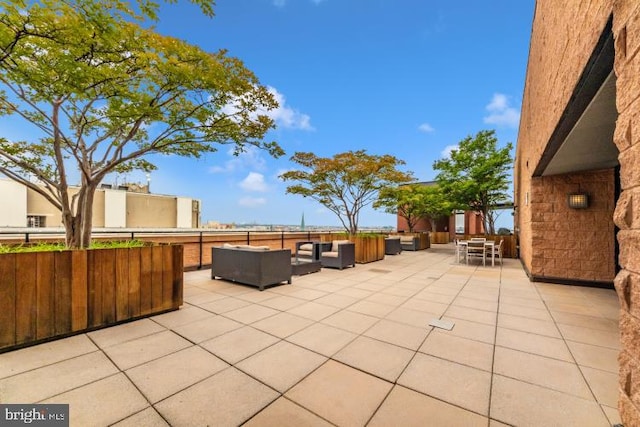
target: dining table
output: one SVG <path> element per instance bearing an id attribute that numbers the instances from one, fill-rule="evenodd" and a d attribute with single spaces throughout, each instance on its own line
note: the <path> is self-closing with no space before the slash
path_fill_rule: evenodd
<path id="1" fill-rule="evenodd" d="M 484 252 L 485 252 L 484 256 L 486 257 L 487 253 L 491 255 L 491 266 L 494 267 L 495 265 L 495 242 L 493 241 L 484 241 Z M 460 245 L 463 247 L 468 247 L 468 244 L 469 240 L 458 240 L 458 245 Z M 460 261 L 459 254 L 458 255 L 458 262 Z"/>

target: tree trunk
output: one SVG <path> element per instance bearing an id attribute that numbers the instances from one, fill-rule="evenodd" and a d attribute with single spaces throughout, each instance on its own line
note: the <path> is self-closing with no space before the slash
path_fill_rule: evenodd
<path id="1" fill-rule="evenodd" d="M 65 243 L 68 248 L 77 249 L 89 248 L 91 241 L 93 204 L 96 188 L 96 186 L 92 184 L 82 186 L 76 197 L 76 203 L 75 207 L 69 204 L 63 204 L 62 218 L 65 229 Z"/>

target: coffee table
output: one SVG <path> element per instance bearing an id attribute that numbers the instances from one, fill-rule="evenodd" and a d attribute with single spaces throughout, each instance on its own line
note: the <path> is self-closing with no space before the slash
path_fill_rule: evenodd
<path id="1" fill-rule="evenodd" d="M 321 267 L 320 261 L 302 260 L 297 260 L 294 258 L 292 258 L 291 263 L 292 275 L 303 275 L 320 271 Z"/>

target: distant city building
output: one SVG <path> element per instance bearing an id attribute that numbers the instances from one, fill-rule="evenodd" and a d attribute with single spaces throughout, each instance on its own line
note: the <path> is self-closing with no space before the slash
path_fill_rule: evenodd
<path id="1" fill-rule="evenodd" d="M 104 185 L 96 191 L 93 207 L 93 228 L 199 228 L 201 205 L 199 200 L 183 197 L 166 195 L 150 194 L 147 185 L 129 184 L 113 188 L 109 185 Z M 62 227 L 61 212 L 39 194 L 23 185 L 9 179 L 0 179 L 0 200 L 7 201 L 0 212 L 0 227 Z M 71 187 L 69 193 L 73 195 L 79 191 L 79 187 Z"/>

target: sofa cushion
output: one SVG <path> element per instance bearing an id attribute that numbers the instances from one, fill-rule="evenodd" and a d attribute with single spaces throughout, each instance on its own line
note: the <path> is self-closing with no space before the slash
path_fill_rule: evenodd
<path id="1" fill-rule="evenodd" d="M 307 250 L 298 250 L 297 254 L 300 255 L 305 256 L 307 256 L 311 257 L 313 255 L 313 251 Z"/>
<path id="2" fill-rule="evenodd" d="M 338 252 L 336 251 L 332 251 L 328 252 L 322 252 L 322 257 L 326 257 L 337 258 L 338 256 Z"/>
<path id="3" fill-rule="evenodd" d="M 412 236 L 401 236 L 400 239 L 401 243 L 413 243 L 414 239 L 414 237 Z"/>
<path id="4" fill-rule="evenodd" d="M 331 252 L 336 252 L 338 251 L 338 247 L 340 244 L 351 243 L 349 240 L 334 240 L 332 243 Z"/>
<path id="5" fill-rule="evenodd" d="M 299 250 L 306 251 L 312 251 L 313 249 L 313 244 L 311 243 L 307 243 L 299 246 Z"/>

